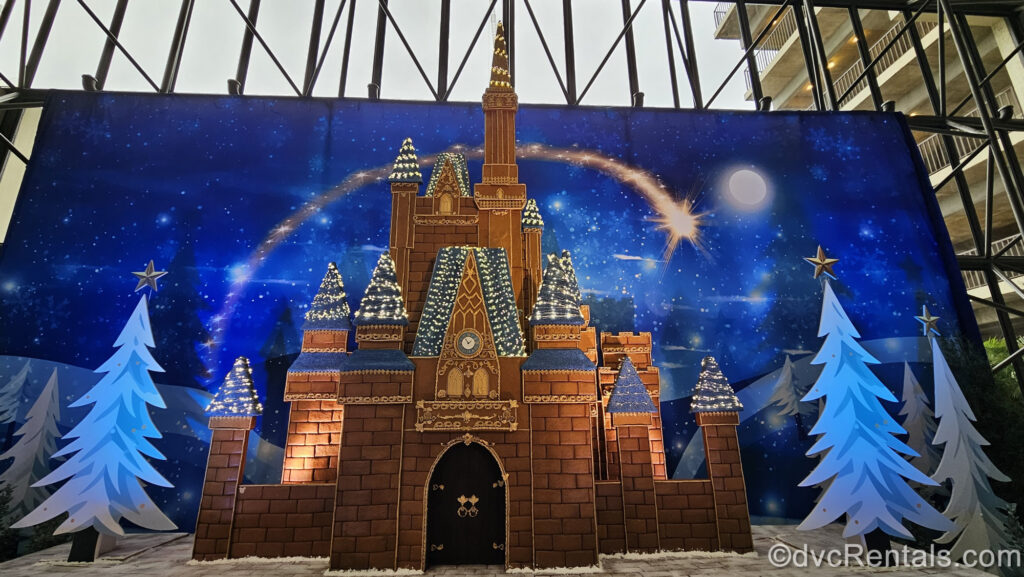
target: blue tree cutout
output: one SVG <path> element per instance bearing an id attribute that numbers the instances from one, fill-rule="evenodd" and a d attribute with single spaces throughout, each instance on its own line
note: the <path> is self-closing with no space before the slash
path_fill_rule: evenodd
<path id="1" fill-rule="evenodd" d="M 903 524 L 904 519 L 922 526 L 943 531 L 951 529 L 953 525 L 910 487 L 907 479 L 926 485 L 937 484 L 904 459 L 901 454 L 917 456 L 916 452 L 895 436 L 907 433 L 886 411 L 880 401 L 896 402 L 896 398 L 870 369 L 869 365 L 880 363 L 858 343 L 860 335 L 842 307 L 826 278 L 824 282 L 824 296 L 818 335 L 826 339 L 811 364 L 824 365 L 820 376 L 802 400 L 806 402 L 825 398 L 824 408 L 810 433 L 819 437 L 806 455 L 811 456 L 827 451 L 818 465 L 799 485 L 806 487 L 828 482 L 824 493 L 798 529 L 811 530 L 823 527 L 846 514 L 844 537 L 865 535 L 879 529 L 891 535 L 912 539 L 912 535 Z M 827 258 L 819 246 L 818 255 L 807 260 L 815 265 L 816 278 L 823 273 L 834 278 L 831 268 L 837 260 Z"/>
<path id="2" fill-rule="evenodd" d="M 65 513 L 69 516 L 56 530 L 55 534 L 76 532 L 91 528 L 108 535 L 124 536 L 119 520 L 123 518 L 141 527 L 156 530 L 169 530 L 177 528 L 159 509 L 145 492 L 142 482 L 165 487 L 173 486 L 146 459 L 166 459 L 148 440 L 162 437 L 149 415 L 148 406 L 167 408 L 149 373 L 163 371 L 148 349 L 154 346 L 146 298 L 144 294 L 114 344 L 118 350 L 95 371 L 105 375 L 85 394 L 69 407 L 93 406 L 90 411 L 63 439 L 70 442 L 52 456 L 71 456 L 55 470 L 33 486 L 43 486 L 68 480 L 39 506 L 11 527 L 24 528 L 39 524 Z"/>

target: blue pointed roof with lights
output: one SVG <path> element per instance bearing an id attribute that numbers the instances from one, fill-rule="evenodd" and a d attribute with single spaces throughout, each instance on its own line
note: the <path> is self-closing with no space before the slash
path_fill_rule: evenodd
<path id="1" fill-rule="evenodd" d="M 352 325 L 350 319 L 350 311 L 341 274 L 338 270 L 336 263 L 330 262 L 319 289 L 305 315 L 305 321 L 302 330 L 352 330 Z"/>
<path id="2" fill-rule="evenodd" d="M 534 229 L 544 229 L 544 222 L 535 199 L 528 199 L 522 212 L 521 223 L 523 230 Z"/>
<path id="3" fill-rule="evenodd" d="M 354 316 L 354 324 L 358 326 L 379 325 L 393 325 L 404 326 L 408 325 L 408 317 L 404 304 L 400 286 L 398 285 L 394 262 L 386 252 L 381 255 L 375 268 L 369 285 L 366 290 L 359 309 Z"/>
<path id="4" fill-rule="evenodd" d="M 205 410 L 206 414 L 212 417 L 253 417 L 262 415 L 262 407 L 253 383 L 251 370 L 248 359 L 243 356 L 236 359 L 231 370 L 226 376 L 224 381 Z"/>
<path id="5" fill-rule="evenodd" d="M 548 259 L 548 265 L 545 270 L 537 299 L 530 317 L 530 326 L 545 325 L 583 325 L 585 321 L 580 311 L 580 303 L 575 297 L 568 277 L 563 267 L 563 260 L 555 254 L 549 254 Z"/>
<path id="6" fill-rule="evenodd" d="M 706 356 L 702 361 L 702 366 L 694 394 L 691 400 L 691 412 L 695 413 L 704 412 L 738 412 L 742 410 L 743 406 L 736 396 L 732 387 L 720 369 L 716 360 L 711 356 Z"/>
<path id="7" fill-rule="evenodd" d="M 629 357 L 624 357 L 609 400 L 607 405 L 606 412 L 611 414 L 620 413 L 656 413 L 657 409 L 646 387 L 641 380 Z"/>
<path id="8" fill-rule="evenodd" d="M 393 169 L 388 178 L 388 183 L 415 183 L 420 184 L 423 182 L 415 149 L 411 138 L 406 138 L 403 142 L 398 155 L 394 163 Z"/>

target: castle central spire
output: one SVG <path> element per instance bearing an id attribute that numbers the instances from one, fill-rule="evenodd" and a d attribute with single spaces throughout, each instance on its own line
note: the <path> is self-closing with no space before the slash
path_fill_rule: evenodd
<path id="1" fill-rule="evenodd" d="M 522 211 L 526 203 L 526 186 L 519 182 L 516 160 L 516 140 L 515 119 L 518 108 L 518 99 L 512 85 L 509 70 L 509 60 L 503 24 L 499 22 L 496 31 L 490 81 L 482 97 L 485 133 L 484 138 L 484 159 L 481 182 L 474 186 L 474 201 L 479 211 L 479 244 L 484 247 L 502 248 L 506 251 L 518 305 L 522 311 L 530 308 L 524 297 L 522 279 L 524 274 L 523 235 L 521 228 Z"/>
<path id="2" fill-rule="evenodd" d="M 489 92 L 513 92 L 509 70 L 509 60 L 505 38 L 503 24 L 499 21 L 497 27 L 495 38 L 490 81 L 487 90 Z"/>

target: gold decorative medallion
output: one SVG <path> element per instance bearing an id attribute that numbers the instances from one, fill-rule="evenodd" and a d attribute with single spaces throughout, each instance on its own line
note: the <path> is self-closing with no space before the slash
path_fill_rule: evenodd
<path id="1" fill-rule="evenodd" d="M 483 400 L 429 401 L 420 400 L 416 402 L 417 416 L 415 427 L 417 431 L 446 431 L 469 430 L 513 431 L 518 429 L 517 400 L 497 401 Z"/>

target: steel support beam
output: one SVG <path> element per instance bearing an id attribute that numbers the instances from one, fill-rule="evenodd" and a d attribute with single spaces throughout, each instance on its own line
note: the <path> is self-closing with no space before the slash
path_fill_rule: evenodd
<path id="1" fill-rule="evenodd" d="M 160 88 L 161 93 L 170 93 L 174 92 L 184 48 L 195 0 L 182 0 L 176 25 L 168 55 Z"/>
<path id="2" fill-rule="evenodd" d="M 239 94 L 243 94 L 247 79 L 247 75 L 251 58 L 251 54 L 254 37 L 253 30 L 247 27 L 244 29 L 235 78 L 238 85 Z M 261 0 L 250 0 L 247 16 L 254 26 L 258 24 L 258 18 L 261 5 Z"/>

